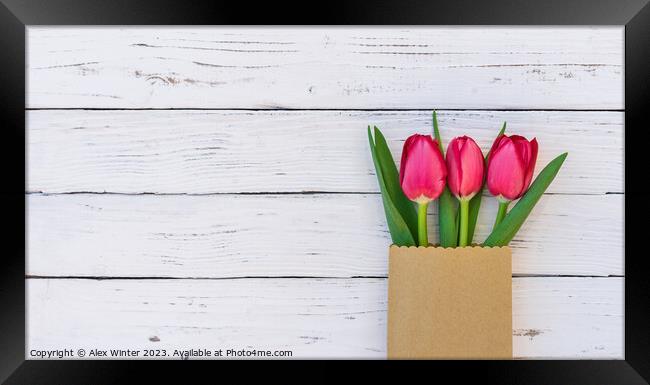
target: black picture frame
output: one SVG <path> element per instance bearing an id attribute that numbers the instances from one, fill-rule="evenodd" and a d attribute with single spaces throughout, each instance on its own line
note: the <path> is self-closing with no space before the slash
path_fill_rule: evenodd
<path id="1" fill-rule="evenodd" d="M 544 360 L 538 361 L 427 361 L 428 371 L 437 378 L 447 371 L 460 379 L 472 375 L 494 383 L 557 384 L 561 383 L 640 384 L 650 382 L 650 284 L 647 257 L 643 249 L 647 228 L 641 225 L 650 210 L 643 202 L 650 194 L 645 188 L 644 178 L 648 162 L 644 158 L 646 143 L 650 143 L 650 126 L 643 119 L 650 100 L 650 6 L 647 0 L 585 0 L 397 1 L 331 1 L 322 4 L 306 3 L 295 5 L 270 2 L 255 4 L 248 2 L 218 3 L 214 1 L 40 0 L 0 0 L 0 110 L 4 147 L 0 152 L 3 162 L 2 205 L 4 255 L 0 267 L 0 380 L 10 384 L 33 384 L 110 383 L 129 382 L 133 371 L 145 370 L 149 379 L 183 377 L 200 368 L 214 371 L 215 361 L 200 363 L 157 361 L 138 362 L 110 361 L 25 361 L 25 209 L 25 26 L 30 25 L 120 25 L 304 24 L 369 25 L 386 24 L 429 25 L 625 25 L 625 232 L 625 360 L 571 361 Z M 355 364 L 361 372 L 375 371 L 369 362 Z M 340 376 L 336 371 L 319 371 L 319 377 Z M 229 365 L 242 369 L 242 364 L 229 361 Z M 283 367 L 289 363 L 275 361 L 274 366 Z M 405 363 L 389 362 L 404 367 Z"/>

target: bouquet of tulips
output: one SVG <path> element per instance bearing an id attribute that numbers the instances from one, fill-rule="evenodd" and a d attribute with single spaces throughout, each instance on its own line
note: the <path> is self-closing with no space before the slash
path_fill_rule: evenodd
<path id="1" fill-rule="evenodd" d="M 442 247 L 461 247 L 472 245 L 473 237 L 484 188 L 486 184 L 490 193 L 498 200 L 499 206 L 492 232 L 481 245 L 486 246 L 506 246 L 513 238 L 557 173 L 565 160 L 567 153 L 563 153 L 550 162 L 531 184 L 539 146 L 536 139 L 529 140 L 519 135 L 505 135 L 505 122 L 486 157 L 472 138 L 465 136 L 452 139 L 445 154 L 440 137 L 435 110 L 432 115 L 434 136 L 414 134 L 404 142 L 399 174 L 384 137 L 378 128 L 374 126 L 374 139 L 369 125 L 368 134 L 372 156 L 379 184 L 388 225 L 393 243 L 398 246 L 429 246 L 426 216 L 429 203 L 438 199 L 439 215 L 439 242 Z M 511 202 L 518 199 L 517 203 L 509 210 Z"/>

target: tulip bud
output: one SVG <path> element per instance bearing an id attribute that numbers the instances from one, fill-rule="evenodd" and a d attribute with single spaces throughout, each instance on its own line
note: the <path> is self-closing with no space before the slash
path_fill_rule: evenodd
<path id="1" fill-rule="evenodd" d="M 447 172 L 445 162 L 438 144 L 430 135 L 420 135 L 416 134 L 409 137 L 404 144 L 400 167 L 400 184 L 404 193 L 408 199 L 418 203 L 418 246 L 428 246 L 426 215 L 428 203 L 441 195 L 445 187 Z"/>
<path id="2" fill-rule="evenodd" d="M 480 191 L 483 183 L 484 163 L 484 159 L 480 149 L 473 139 L 465 136 L 455 138 L 450 142 L 447 151 L 446 158 L 448 173 L 448 185 L 450 192 L 460 200 L 459 242 L 459 246 L 468 246 L 469 207 L 469 201 L 476 193 Z"/>
<path id="3" fill-rule="evenodd" d="M 468 200 L 481 190 L 483 184 L 484 168 L 484 158 L 480 148 L 472 138 L 465 136 L 452 139 L 448 146 L 446 160 L 448 175 L 448 185 L 450 192 L 460 200 Z"/>
<path id="4" fill-rule="evenodd" d="M 411 200 L 418 203 L 427 203 L 438 198 L 444 189 L 447 172 L 444 160 L 437 143 L 430 135 L 422 135 L 416 134 L 411 136 L 405 141 L 403 149 L 400 167 L 400 184 L 405 195 Z"/>
<path id="5" fill-rule="evenodd" d="M 538 144 L 535 138 L 530 141 L 521 136 L 513 135 L 509 137 L 505 135 L 500 135 L 495 141 L 490 152 L 488 159 L 487 185 L 491 194 L 497 197 L 500 202 L 508 202 L 520 198 L 527 190 L 531 182 L 537 157 L 538 148 Z"/>

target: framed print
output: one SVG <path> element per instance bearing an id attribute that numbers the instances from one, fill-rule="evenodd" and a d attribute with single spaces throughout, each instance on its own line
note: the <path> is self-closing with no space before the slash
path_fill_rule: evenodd
<path id="1" fill-rule="evenodd" d="M 209 3 L 3 0 L 1 5 L 2 107 L 6 135 L 5 242 L 7 248 L 0 287 L 4 309 L 0 316 L 0 378 L 7 383 L 125 383 L 129 371 L 225 362 L 242 367 L 257 360 L 278 366 L 305 360 L 355 360 L 367 365 L 407 365 L 403 359 L 415 359 L 439 372 L 481 375 L 497 383 L 646 383 L 650 379 L 647 263 L 641 245 L 646 215 L 643 148 L 648 135 L 643 118 L 650 95 L 650 8 L 645 1 L 493 2 L 397 2 L 329 4 L 297 21 L 283 4 L 263 4 L 253 14 L 251 5 Z"/>

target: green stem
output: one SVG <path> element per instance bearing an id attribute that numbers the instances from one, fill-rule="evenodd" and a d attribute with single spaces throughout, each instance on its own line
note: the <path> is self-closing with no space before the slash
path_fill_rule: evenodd
<path id="1" fill-rule="evenodd" d="M 467 246 L 468 232 L 469 207 L 469 199 L 460 199 L 460 227 L 459 246 L 462 247 Z"/>
<path id="2" fill-rule="evenodd" d="M 499 201 L 499 205 L 497 214 L 495 222 L 493 229 L 495 228 L 501 223 L 505 216 L 507 212 L 508 206 L 510 202 L 508 201 Z"/>
<path id="3" fill-rule="evenodd" d="M 418 236 L 419 246 L 424 246 L 424 247 L 428 246 L 427 225 L 427 212 L 428 202 L 426 203 L 422 203 L 418 204 Z"/>

